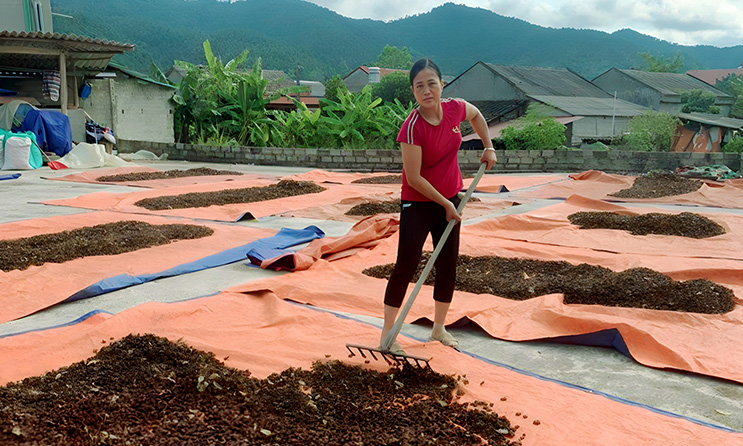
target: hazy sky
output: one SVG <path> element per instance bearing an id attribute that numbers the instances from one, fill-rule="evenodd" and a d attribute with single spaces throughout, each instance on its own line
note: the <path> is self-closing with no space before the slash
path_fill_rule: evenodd
<path id="1" fill-rule="evenodd" d="M 610 32 L 627 28 L 668 41 L 686 45 L 707 44 L 717 46 L 728 46 L 743 45 L 743 0 L 459 0 L 453 2 L 488 9 L 504 16 L 515 17 L 537 25 L 558 28 L 565 27 L 594 29 Z M 446 2 L 439 0 L 305 0 L 325 7 L 347 17 L 392 20 L 428 11 Z"/>

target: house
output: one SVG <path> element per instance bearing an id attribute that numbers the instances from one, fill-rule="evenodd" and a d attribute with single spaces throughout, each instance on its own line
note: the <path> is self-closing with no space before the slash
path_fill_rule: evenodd
<path id="1" fill-rule="evenodd" d="M 686 74 L 702 81 L 714 87 L 717 81 L 720 81 L 732 74 L 739 76 L 743 76 L 743 66 L 735 69 L 726 69 L 704 70 L 690 70 L 686 72 Z"/>
<path id="2" fill-rule="evenodd" d="M 522 104 L 544 104 L 548 113 L 566 125 L 566 137 L 569 145 L 578 145 L 585 140 L 608 140 L 622 133 L 627 127 L 631 117 L 641 114 L 645 108 L 615 98 L 569 69 L 556 68 L 505 66 L 486 63 L 479 61 L 444 87 L 444 96 L 449 97 L 459 97 L 473 103 L 490 103 L 501 109 L 504 104 L 521 104 L 519 116 L 523 114 L 526 108 Z M 501 117 L 485 116 L 493 134 L 499 133 L 499 128 L 505 126 L 502 122 L 519 117 L 505 115 Z"/>
<path id="3" fill-rule="evenodd" d="M 105 71 L 85 78 L 85 82 L 91 86 L 90 94 L 87 98 L 79 100 L 81 108 L 96 122 L 105 123 L 114 130 L 115 138 L 125 140 L 141 140 L 157 142 L 174 142 L 174 118 L 175 104 L 172 100 L 175 90 L 174 86 L 156 81 L 148 76 L 111 62 Z M 76 115 L 71 117 L 72 128 L 84 128 L 84 121 L 77 122 Z"/>
<path id="4" fill-rule="evenodd" d="M 86 78 L 105 70 L 113 56 L 134 49 L 133 45 L 105 40 L 53 32 L 52 12 L 50 0 L 0 0 L 0 89 L 6 92 L 4 102 L 8 99 L 20 99 L 40 108 L 58 110 L 69 117 L 73 141 L 85 141 L 85 131 L 84 126 L 86 115 L 80 103 L 79 91 Z"/>
<path id="5" fill-rule="evenodd" d="M 367 84 L 380 82 L 381 78 L 393 72 L 402 72 L 407 75 L 409 71 L 407 70 L 373 67 L 363 66 L 359 66 L 343 78 L 343 81 L 349 91 L 355 93 L 359 93 Z"/>
<path id="6" fill-rule="evenodd" d="M 596 77 L 592 82 L 607 92 L 616 93 L 618 98 L 658 111 L 677 115 L 682 112 L 681 93 L 695 90 L 701 90 L 713 93 L 715 97 L 715 105 L 720 107 L 720 114 L 727 116 L 733 104 L 734 98 L 706 83 L 685 73 L 675 73 L 653 72 L 612 68 Z"/>
<path id="7" fill-rule="evenodd" d="M 296 109 L 294 100 L 298 100 L 311 109 L 319 108 L 319 100 L 325 96 L 325 86 L 320 82 L 315 81 L 299 80 L 299 82 L 289 79 L 282 70 L 262 70 L 263 78 L 269 81 L 265 93 L 271 95 L 282 89 L 293 87 L 304 87 L 304 92 L 288 94 L 293 100 L 283 94 L 266 105 L 267 109 L 281 110 L 288 111 Z"/>

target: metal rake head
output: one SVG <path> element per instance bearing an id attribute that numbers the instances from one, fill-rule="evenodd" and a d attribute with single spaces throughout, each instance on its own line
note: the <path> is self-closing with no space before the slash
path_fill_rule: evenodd
<path id="1" fill-rule="evenodd" d="M 384 351 L 380 348 L 376 348 L 353 344 L 346 344 L 346 347 L 350 354 L 349 357 L 355 357 L 358 353 L 362 358 L 367 359 L 369 354 L 374 360 L 385 360 L 389 366 L 402 366 L 408 364 L 415 367 L 431 369 L 429 364 L 430 358 L 426 358 L 404 354 L 396 354 L 389 351 Z"/>

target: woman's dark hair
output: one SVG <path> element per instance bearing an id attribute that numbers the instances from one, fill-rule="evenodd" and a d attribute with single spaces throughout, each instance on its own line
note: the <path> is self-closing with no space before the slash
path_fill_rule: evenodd
<path id="1" fill-rule="evenodd" d="M 414 63 L 409 73 L 409 80 L 412 87 L 415 78 L 421 71 L 427 68 L 433 70 L 440 80 L 442 78 L 441 71 L 437 65 L 431 60 L 427 58 L 422 59 Z"/>

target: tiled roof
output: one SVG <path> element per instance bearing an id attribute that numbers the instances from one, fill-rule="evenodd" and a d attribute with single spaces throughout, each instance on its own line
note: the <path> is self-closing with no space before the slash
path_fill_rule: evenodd
<path id="1" fill-rule="evenodd" d="M 743 76 L 743 68 L 738 68 L 734 69 L 727 69 L 705 70 L 690 70 L 685 73 L 704 82 L 710 85 L 714 86 L 716 82 L 723 79 L 729 75 L 734 74 L 739 76 Z"/>

